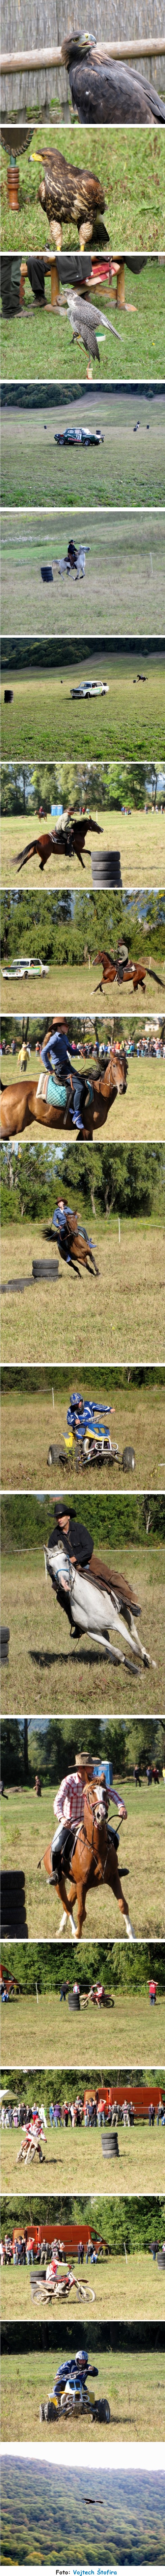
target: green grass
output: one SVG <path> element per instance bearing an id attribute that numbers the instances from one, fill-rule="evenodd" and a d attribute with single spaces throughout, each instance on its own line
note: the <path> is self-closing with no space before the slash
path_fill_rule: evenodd
<path id="1" fill-rule="evenodd" d="M 61 2130 L 52 2133 L 48 2123 L 42 2166 L 36 2158 L 33 2169 L 17 2162 L 21 2141 L 20 2132 L 2 2131 L 1 2136 L 1 2191 L 15 2197 L 18 2190 L 25 2203 L 29 2189 L 37 2188 L 38 2194 L 47 2198 L 49 2193 L 89 2193 L 89 2189 L 96 2194 L 104 2188 L 105 2168 L 101 2143 L 102 2132 L 84 2129 L 73 2132 L 69 2123 L 67 2131 Z M 160 2126 L 149 2131 L 147 2118 L 132 2130 L 119 2129 L 119 2159 L 106 2162 L 106 2192 L 110 2197 L 163 2191 L 164 2177 L 164 2133 Z"/>
<path id="2" fill-rule="evenodd" d="M 75 397 L 75 407 L 68 397 L 68 402 L 55 402 L 50 408 L 45 385 L 45 400 L 34 405 L 32 388 L 31 404 L 9 405 L 7 398 L 1 412 L 1 499 L 3 504 L 59 507 L 86 506 L 161 506 L 164 501 L 164 396 L 158 388 L 151 403 L 145 384 L 138 388 L 138 403 L 135 390 L 129 386 L 129 394 L 122 388 L 100 387 L 93 384 L 92 395 L 89 385 L 82 389 L 81 408 Z M 55 435 L 59 431 L 83 425 L 93 430 L 102 428 L 105 446 L 85 450 L 80 447 L 61 450 L 54 446 Z M 140 420 L 140 429 L 135 442 L 134 429 L 137 412 Z M 146 428 L 149 417 L 149 436 Z"/>
<path id="3" fill-rule="evenodd" d="M 62 302 L 51 309 L 51 287 L 49 276 L 46 286 L 45 314 L 35 307 L 28 280 L 25 284 L 25 302 L 19 315 L 1 322 L 1 371 L 4 381 L 49 379 L 83 381 L 87 376 L 87 354 L 83 345 L 72 339 L 71 328 Z M 125 260 L 125 288 L 126 310 L 113 315 L 117 337 L 106 330 L 99 344 L 100 380 L 139 377 L 164 379 L 164 271 L 155 256 L 138 276 L 130 273 Z M 155 214 L 153 240 L 152 235 L 148 189 L 152 153 L 152 168 L 155 174 L 155 152 L 161 155 L 161 166 L 163 170 L 164 138 L 158 139 L 154 136 L 130 138 L 120 137 L 120 151 L 124 156 L 125 171 L 124 198 L 120 195 L 120 215 L 117 222 L 116 188 L 113 202 L 114 177 L 112 182 L 111 249 L 114 255 L 123 254 L 123 240 L 127 219 L 127 252 L 143 251 L 144 245 L 156 252 L 159 247 L 157 232 L 155 176 L 154 181 Z M 127 155 L 132 154 L 132 167 L 138 150 L 145 159 L 146 187 L 143 217 L 139 220 L 137 203 L 133 231 L 131 186 L 129 191 Z M 92 305 L 103 308 L 103 289 L 96 288 L 96 297 L 92 289 Z M 160 250 L 162 245 L 161 193 L 159 189 Z M 116 156 L 116 142 L 110 136 L 110 153 Z M 7 250 L 7 222 L 5 201 L 5 245 Z M 94 381 L 98 381 L 98 361 L 93 361 L 97 373 Z M 89 137 L 83 135 L 83 153 Z M 44 252 L 44 227 L 42 218 L 42 244 Z M 14 229 L 14 246 L 16 250 L 16 233 Z M 113 218 L 116 226 L 113 240 Z M 72 230 L 72 247 L 75 234 Z M 120 159 L 120 183 L 121 188 L 121 163 Z M 27 246 L 32 249 L 32 240 Z"/>
<path id="4" fill-rule="evenodd" d="M 122 655 L 109 653 L 108 643 L 97 656 L 97 662 L 91 646 L 89 658 L 89 673 L 82 653 L 78 662 L 64 664 L 62 680 L 57 665 L 46 667 L 45 674 L 36 666 L 25 666 L 23 675 L 10 669 L 10 655 L 1 684 L 1 758 L 20 758 L 38 760 L 75 756 L 75 743 L 77 760 L 83 757 L 148 759 L 153 759 L 153 739 L 157 747 L 157 758 L 163 755 L 164 731 L 164 651 L 150 654 L 145 679 L 145 702 L 143 686 L 135 685 L 136 669 L 135 657 L 127 647 Z M 109 696 L 99 700 L 72 701 L 71 690 L 87 677 L 109 682 Z M 4 705 L 4 685 L 14 686 L 13 706 Z M 139 667 L 139 654 L 137 650 L 137 671 Z"/>
<path id="5" fill-rule="evenodd" d="M 150 1804 L 147 1783 L 142 1784 L 139 1803 L 134 1784 L 129 1780 L 126 1794 L 127 1824 L 121 1828 L 120 1843 L 120 1868 L 128 1868 L 129 1875 L 126 1884 L 126 1893 L 137 1938 L 163 1938 L 165 1930 L 163 1853 L 164 1793 L 163 1783 L 151 1796 Z M 22 1791 L 20 1797 L 11 1789 L 3 1807 L 1 1849 L 2 1868 L 24 1870 L 26 1913 L 29 1939 L 58 1939 L 60 1923 L 60 1908 L 56 1890 L 50 1885 L 42 1867 L 37 1876 L 39 1860 L 50 1840 L 53 1823 L 53 1783 L 42 1792 L 42 1808 L 34 1801 L 34 1790 Z M 103 1885 L 100 1890 L 89 1890 L 86 1902 L 86 1920 L 83 1937 L 84 1941 L 116 1938 L 126 1940 L 124 1918 L 119 1913 L 112 1891 Z M 139 1709 L 139 1682 L 136 1686 L 136 1714 Z M 61 1958 L 65 1951 L 65 1933 L 61 1937 Z M 113 1697 L 114 1712 L 116 1715 L 116 1685 Z M 123 1691 L 122 1716 L 125 1712 L 125 1700 Z M 26 1680 L 25 1676 L 24 1710 L 26 1708 Z M 79 1690 L 79 1714 L 82 1706 Z M 126 1706 L 128 1710 L 130 1703 L 127 1695 Z M 12 1597 L 10 1588 L 11 1611 Z"/>
<path id="6" fill-rule="evenodd" d="M 20 513 L 3 514 L 1 533 L 1 633 L 12 637 L 14 633 L 49 639 L 63 636 L 65 616 L 65 635 L 74 639 L 92 638 L 96 630 L 98 637 L 138 637 L 140 631 L 160 637 L 164 632 L 165 543 L 165 514 L 140 512 L 103 511 L 98 513 L 85 509 L 82 534 L 88 549 L 84 579 L 79 582 L 73 576 L 61 578 L 58 569 L 58 558 L 67 552 L 69 532 L 69 508 L 60 512 L 31 515 L 30 519 Z M 41 563 L 57 565 L 52 584 L 43 586 L 41 576 Z M 77 547 L 81 538 L 81 519 L 75 510 L 73 524 L 74 541 Z"/>
<path id="7" fill-rule="evenodd" d="M 111 1142 L 128 1143 L 164 1141 L 164 1121 L 165 1109 L 164 1098 L 165 1076 L 165 1065 L 163 1060 L 132 1057 L 128 1061 L 128 1083 L 126 1093 L 122 1095 L 117 1093 L 104 1125 L 94 1131 L 95 1141 L 100 1140 L 101 1134 Z M 11 1084 L 13 1089 L 21 1078 L 20 1067 L 17 1060 L 9 1053 L 2 1071 L 2 1079 L 4 1088 Z M 35 1051 L 33 1050 L 24 1080 L 37 1079 L 37 1072 Z M 46 1131 L 45 1126 L 34 1117 L 31 1123 L 33 1137 L 44 1137 Z M 60 1000 L 64 1007 L 63 974 L 61 984 Z M 29 1122 L 28 1117 L 23 1132 L 26 1138 L 29 1133 Z M 113 1026 L 108 1022 L 108 1035 L 113 1034 Z M 56 1129 L 57 1137 L 61 1135 L 60 1123 Z M 76 1129 L 73 1133 L 76 1154 Z M 18 1036 L 21 1043 L 21 1026 Z M 75 1162 L 75 1183 L 76 1181 L 76 1160 Z M 76 979 L 76 998 L 77 996 L 77 977 Z"/>
<path id="8" fill-rule="evenodd" d="M 63 124 L 58 129 L 58 137 L 43 121 L 43 126 L 34 128 L 30 156 L 46 153 L 49 147 L 62 151 L 66 161 L 74 167 L 96 173 L 105 191 L 105 221 L 113 257 L 123 254 L 123 237 L 128 251 L 143 249 L 158 252 L 162 248 L 163 228 L 163 214 L 165 210 L 164 136 L 156 131 L 114 133 L 109 127 L 81 129 L 76 120 L 73 129 Z M 14 215 L 14 248 L 22 251 L 52 247 L 48 220 L 38 200 L 38 191 L 43 167 L 29 159 L 29 148 L 20 167 L 18 214 Z M 13 251 L 13 217 L 7 201 L 6 163 L 2 149 L 1 162 L 2 192 L 2 246 Z M 67 221 L 63 226 L 63 248 L 79 247 L 77 225 Z M 98 237 L 96 228 L 93 242 L 96 250 Z M 100 248 L 102 235 L 102 218 L 100 218 Z"/>
<path id="9" fill-rule="evenodd" d="M 143 888 L 163 887 L 165 882 L 165 816 L 159 812 L 146 813 L 136 810 L 126 816 L 118 810 L 100 809 L 98 804 L 97 815 L 102 831 L 102 850 L 114 841 L 116 848 L 120 845 L 121 867 L 123 886 Z M 16 881 L 17 857 L 37 828 L 37 816 L 27 811 L 26 815 L 1 817 L 1 884 L 12 891 Z M 81 883 L 85 883 L 85 890 L 91 887 L 91 861 L 90 852 L 94 844 L 94 824 L 92 835 L 87 833 L 85 848 L 85 875 L 83 881 L 76 856 L 69 864 L 66 858 L 59 855 L 56 868 L 53 853 L 46 864 L 45 887 L 52 890 L 56 880 L 59 889 L 70 883 L 80 891 Z M 34 860 L 28 861 L 27 874 L 23 872 L 23 886 L 32 887 L 41 885 L 38 855 Z M 88 969 L 78 970 L 76 965 L 76 998 L 77 994 L 77 973 L 83 980 L 83 1005 L 89 1006 Z M 49 999 L 52 1009 L 56 1005 L 55 968 L 49 974 Z M 36 1000 L 39 1010 L 41 1002 L 41 984 L 35 986 Z M 15 1008 L 15 983 L 10 989 L 11 1006 Z M 1 999 L 6 1000 L 4 985 L 1 978 Z M 95 809 L 95 795 L 92 799 L 93 814 Z M 47 816 L 47 824 L 51 826 L 51 815 Z M 82 1007 L 82 985 L 81 981 L 80 1007 Z M 76 713 L 76 733 L 77 731 L 78 703 Z M 22 999 L 24 1008 L 24 987 L 22 987 Z M 136 718 L 138 712 L 136 691 Z M 26 1007 L 27 991 L 26 985 L 25 1002 Z M 9 745 L 9 728 L 8 724 L 8 749 Z M 63 972 L 65 988 L 65 967 Z M 19 874 L 16 882 L 20 885 Z M 94 719 L 94 705 L 92 723 Z"/>
<path id="10" fill-rule="evenodd" d="M 109 2426 L 101 2425 L 101 2441 L 106 2444 L 119 2440 L 150 2440 L 152 2415 L 152 2440 L 163 2440 L 164 2426 L 164 2357 L 158 2342 L 156 2350 L 148 2355 L 146 2351 L 136 2352 L 134 2344 L 129 2352 L 100 2353 L 97 2343 L 97 2327 L 95 2358 L 98 2371 L 97 2396 L 108 2396 L 111 2410 Z M 33 2429 L 33 2441 L 45 2443 L 56 2440 L 56 2422 L 40 2425 L 39 2404 L 44 2402 L 61 2359 L 61 2344 L 55 2341 L 54 2355 L 33 2348 L 30 2355 L 13 2353 L 13 2358 L 4 2352 L 1 2359 L 1 2442 L 8 2440 L 9 2423 L 11 2442 L 30 2440 Z M 98 2443 L 98 2427 L 87 2415 L 83 2418 L 59 2419 L 57 2427 L 57 2437 L 69 2445 L 74 2441 L 78 2443 L 85 2438 L 85 2444 L 92 2438 L 92 2446 Z"/>
<path id="11" fill-rule="evenodd" d="M 93 2058 L 99 2071 L 107 2067 L 107 2056 L 109 2051 L 109 2066 L 114 2063 L 118 2072 L 120 2065 L 137 2070 L 138 2062 L 150 2068 L 152 2046 L 152 2069 L 154 2074 L 164 2055 L 164 1997 L 158 1993 L 156 2009 L 152 2007 L 152 2024 L 148 1991 L 131 1991 L 131 1981 L 126 1993 L 122 1982 L 113 1990 L 113 1953 L 107 1949 L 105 1963 L 106 1990 L 110 1986 L 110 2008 L 99 2010 L 90 2003 L 85 2004 L 81 1998 L 80 2013 L 76 2020 L 76 2076 L 75 2071 L 75 2023 L 66 2001 L 61 2004 L 59 1993 L 55 1986 L 56 1970 L 56 1951 L 54 1947 L 54 1991 L 36 1994 L 29 1994 L 25 1991 L 7 2006 L 1 2007 L 1 2059 L 2 2069 L 19 2068 L 23 2071 L 35 2068 L 50 2068 L 52 2081 L 52 2059 L 54 2055 L 56 2070 L 73 2069 L 77 2088 L 77 2071 L 85 2069 L 88 2052 L 88 2065 L 93 2069 Z M 69 1945 L 65 1957 L 65 1972 L 72 1986 L 74 1977 L 73 1948 Z M 94 1951 L 93 1977 L 99 1976 L 99 1951 Z M 76 1957 L 76 1972 L 79 1978 L 80 1952 L 77 1944 Z M 38 1948 L 37 1974 L 39 1989 L 40 1953 Z M 64 1967 L 62 1948 L 60 1943 L 61 1975 Z M 49 1919 L 49 1937 L 51 1932 L 51 1924 Z"/>
<path id="12" fill-rule="evenodd" d="M 98 2263 L 97 2267 L 92 2268 L 92 2286 L 95 2296 L 95 2318 L 97 2334 L 97 2320 L 115 2319 L 118 2314 L 122 2322 L 143 2320 L 147 2313 L 147 2319 L 164 2319 L 164 2275 L 155 2263 L 153 2272 L 152 2258 L 145 2250 L 145 2255 L 136 2253 L 127 2257 L 127 2265 L 124 2256 L 112 2257 Z M 4 2267 L 1 2288 L 1 2317 L 8 2322 L 12 2320 L 29 2321 L 33 2312 L 31 2294 L 29 2268 Z M 93 2320 L 93 2300 L 91 2296 L 90 2266 L 84 2266 L 83 2285 L 86 2290 L 86 2300 L 81 2301 L 81 2313 L 88 2328 L 89 2315 Z M 70 2294 L 67 2311 L 65 2300 L 60 2302 L 61 2320 L 68 2313 L 70 2318 L 78 2319 L 80 2304 L 74 2289 Z M 46 2308 L 43 2302 L 42 2315 L 45 2324 Z M 35 2313 L 40 2314 L 39 2303 Z M 52 2306 L 50 2312 L 52 2318 L 53 2312 Z M 57 2302 L 55 2312 L 57 2318 Z M 79 2271 L 77 2277 L 79 2283 Z"/>
<path id="13" fill-rule="evenodd" d="M 14 1391 L 8 1386 L 7 1370 L 5 1385 L 1 1389 L 1 1488 L 30 1488 L 33 1470 L 33 1488 L 41 1492 L 43 1485 L 50 1492 L 54 1490 L 54 1467 L 47 1464 L 50 1439 L 63 1440 L 67 1434 L 67 1405 L 69 1400 L 70 1386 L 66 1384 L 66 1403 L 61 1395 L 60 1375 L 53 1416 L 52 1403 L 45 1376 L 43 1389 L 37 1395 L 30 1384 L 25 1398 L 23 1385 L 18 1387 L 16 1370 Z M 164 1388 L 159 1385 L 153 1370 L 153 1384 L 149 1386 L 126 1385 L 114 1389 L 115 1415 L 110 1426 L 112 1439 L 116 1437 L 120 1452 L 128 1444 L 135 1447 L 135 1471 L 119 1470 L 116 1462 L 112 1467 L 105 1458 L 101 1466 L 86 1467 L 85 1472 L 80 1468 L 79 1484 L 84 1493 L 99 1486 L 99 1491 L 128 1490 L 143 1490 L 145 1477 L 146 1492 L 159 1487 L 162 1483 L 161 1464 L 165 1455 Z M 72 1488 L 75 1476 L 75 1443 L 73 1454 L 69 1452 L 69 1480 Z M 68 1485 L 68 1465 L 66 1456 L 66 1466 L 62 1469 L 64 1490 Z M 95 1385 L 95 1400 L 97 1400 L 97 1375 Z M 112 1374 L 111 1395 L 113 1403 L 113 1378 Z"/>
<path id="14" fill-rule="evenodd" d="M 81 1278 L 59 1260 L 59 1274 L 53 1292 L 53 1281 L 43 1279 L 26 1289 L 23 1297 L 13 1298 L 10 1292 L 2 1302 L 1 1321 L 1 1361 L 41 1363 L 64 1360 L 72 1367 L 87 1362 L 128 1363 L 132 1364 L 163 1361 L 165 1356 L 162 1290 L 164 1286 L 164 1228 L 159 1222 L 153 1226 L 145 1219 L 140 1222 L 122 1217 L 119 1247 L 118 1216 L 107 1225 L 106 1220 L 96 1221 L 96 1259 L 99 1264 L 99 1278 L 82 1269 Z M 7 1282 L 9 1278 L 32 1277 L 32 1258 L 46 1256 L 42 1222 L 4 1227 L 2 1245 L 1 1284 Z"/>

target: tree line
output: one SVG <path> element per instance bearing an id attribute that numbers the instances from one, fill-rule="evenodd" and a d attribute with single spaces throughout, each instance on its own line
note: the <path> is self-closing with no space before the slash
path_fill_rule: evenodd
<path id="1" fill-rule="evenodd" d="M 161 963 L 165 918 L 165 896 L 158 891 L 145 897 L 145 919 L 139 923 L 138 905 L 134 897 L 117 891 L 109 893 L 107 906 L 107 896 L 99 890 L 98 894 L 91 891 L 88 896 L 81 894 L 72 895 L 69 890 L 62 894 L 32 893 L 29 888 L 27 893 L 11 893 L 5 889 L 1 896 L 1 956 L 4 961 L 28 949 L 35 958 L 40 953 L 45 964 L 83 964 L 99 945 L 116 950 L 118 939 L 124 937 L 135 959 L 143 952 L 146 962 L 150 959 L 151 943 L 155 959 L 159 958 Z M 136 1016 L 136 1031 L 138 1037 L 138 1024 Z M 109 1006 L 109 997 L 107 991 L 107 1009 Z"/>
<path id="2" fill-rule="evenodd" d="M 112 1549 L 114 1562 L 114 1549 L 131 1545 L 149 1548 L 156 1544 L 163 1545 L 165 1538 L 165 1496 L 159 1493 L 133 1495 L 113 1493 L 113 1497 L 99 1491 L 83 1499 L 83 1512 L 76 1493 L 65 1493 L 65 1513 L 72 1512 L 74 1517 L 83 1518 L 86 1527 L 90 1528 L 93 1546 L 99 1552 L 103 1548 L 107 1555 Z M 48 1544 L 54 1525 L 54 1496 L 47 1494 L 40 1499 L 34 1491 L 30 1494 L 1 1494 L 1 1544 L 5 1554 L 19 1553 L 28 1548 L 36 1549 Z"/>
<path id="3" fill-rule="evenodd" d="M 50 812 L 52 803 L 62 802 L 64 806 L 71 801 L 76 809 L 93 801 L 99 810 L 106 808 L 117 810 L 121 808 L 143 810 L 147 800 L 155 806 L 157 794 L 163 803 L 163 782 L 159 789 L 159 771 L 157 762 L 122 761 L 116 762 L 93 760 L 75 761 L 71 758 L 62 762 L 36 763 L 35 767 L 27 762 L 10 761 L 10 767 L 2 762 L 0 791 L 2 815 L 21 812 L 28 815 L 39 812 L 40 803 L 45 806 L 46 816 Z M 165 780 L 164 776 L 164 800 L 165 796 Z"/>
<path id="4" fill-rule="evenodd" d="M 136 1947 L 131 1950 L 122 1942 L 109 1940 L 105 1954 L 105 1943 L 89 1942 L 85 1985 L 102 1982 L 110 1996 L 118 1992 L 131 1998 L 132 1991 L 147 1997 L 150 1976 L 157 1980 L 159 1998 L 165 1991 L 165 1969 L 164 1946 L 160 1941 L 149 1940 L 136 1943 Z M 15 1977 L 21 1994 L 30 1995 L 36 1998 L 36 2063 L 37 2059 L 37 2008 L 36 1985 L 39 1997 L 52 1993 L 52 2017 L 54 2007 L 54 2029 L 52 2020 L 52 2049 L 55 2042 L 55 2023 L 56 1997 L 60 1992 L 63 1977 L 71 1985 L 74 1974 L 70 1943 L 65 1940 L 65 1957 L 61 1951 L 61 1945 L 52 1941 L 12 1941 L 5 1943 L 5 1964 L 8 1977 Z M 85 1971 L 84 1954 L 81 1945 L 77 1941 L 76 1960 L 80 1997 L 83 1992 Z M 108 2043 L 110 2024 L 105 2022 L 104 2027 Z M 18 2019 L 18 2040 L 19 2036 L 19 2023 Z"/>
<path id="5" fill-rule="evenodd" d="M 154 1220 L 161 1215 L 163 1224 L 165 1203 L 165 1174 L 164 1151 L 162 1145 L 118 1145 L 113 1149 L 109 1142 L 103 1146 L 76 1145 L 76 1174 L 75 1169 L 75 1149 L 69 1144 L 69 1189 L 73 1196 L 73 1207 L 78 1204 L 80 1218 L 86 1223 L 91 1215 L 99 1219 L 103 1215 L 110 1224 L 116 1215 L 142 1220 L 146 1216 Z M 30 1218 L 33 1224 L 36 1218 L 51 1223 L 59 1192 L 68 1198 L 68 1147 L 62 1147 L 59 1178 L 59 1163 L 53 1136 L 47 1145 L 19 1142 L 16 1156 L 14 1146 L 11 1154 L 4 1142 L 1 1152 L 1 1226 L 7 1222 L 22 1225 Z"/>

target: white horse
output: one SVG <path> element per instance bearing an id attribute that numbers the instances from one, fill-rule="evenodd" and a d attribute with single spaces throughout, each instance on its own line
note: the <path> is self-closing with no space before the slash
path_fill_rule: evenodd
<path id="1" fill-rule="evenodd" d="M 53 577 L 57 570 L 61 578 L 66 573 L 68 577 L 71 573 L 76 580 L 83 579 L 85 574 L 86 560 L 86 555 L 90 550 L 89 546 L 80 545 L 76 553 L 76 564 L 68 562 L 68 557 L 64 557 L 52 560 L 52 567 Z"/>
<path id="2" fill-rule="evenodd" d="M 133 1613 L 127 1600 L 121 1607 L 122 1585 L 118 1589 L 112 1585 L 109 1592 L 87 1573 L 82 1573 L 72 1566 L 64 1549 L 55 1544 L 55 1548 L 48 1545 L 45 1551 L 45 1570 L 50 1576 L 56 1589 L 61 1581 L 64 1591 L 69 1594 L 74 1625 L 89 1634 L 109 1656 L 112 1662 L 126 1664 L 132 1669 L 136 1670 L 141 1658 L 145 1666 L 150 1664 L 150 1657 L 139 1637 Z M 109 1629 L 117 1631 L 117 1645 L 110 1642 Z M 128 1635 L 131 1649 L 131 1667 L 128 1652 Z M 119 1639 L 124 1639 L 124 1651 Z"/>

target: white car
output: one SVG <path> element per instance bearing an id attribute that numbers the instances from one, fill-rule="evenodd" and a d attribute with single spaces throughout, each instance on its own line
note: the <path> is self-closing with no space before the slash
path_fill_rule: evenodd
<path id="1" fill-rule="evenodd" d="M 39 974 L 44 977 L 49 972 L 49 968 L 43 964 L 42 959 L 34 960 L 30 957 L 22 957 L 14 958 L 9 965 L 5 964 L 2 968 L 2 972 L 3 980 L 9 980 L 13 977 L 17 979 L 21 980 L 30 976 L 34 977 Z"/>

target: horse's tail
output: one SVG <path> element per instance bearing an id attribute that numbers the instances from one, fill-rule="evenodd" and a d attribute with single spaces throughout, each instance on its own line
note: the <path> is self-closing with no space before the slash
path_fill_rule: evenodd
<path id="1" fill-rule="evenodd" d="M 38 1862 L 37 1867 L 37 1871 L 40 1871 L 42 1863 L 43 1862 L 47 1876 L 52 1883 L 53 1877 L 51 1855 L 51 1842 L 45 1852 L 41 1856 Z"/>

